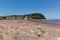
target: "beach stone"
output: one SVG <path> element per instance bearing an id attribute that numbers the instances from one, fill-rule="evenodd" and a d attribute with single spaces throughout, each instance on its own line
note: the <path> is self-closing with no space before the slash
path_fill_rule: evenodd
<path id="1" fill-rule="evenodd" d="M 21 28 L 19 33 L 18 31 L 17 33 L 17 31 L 13 33 L 13 38 L 14 36 L 15 40 L 36 40 L 36 35 L 32 32 L 30 32 L 34 30 L 30 29 L 29 30 L 26 26 L 26 28 Z"/>
<path id="2" fill-rule="evenodd" d="M 47 26 L 48 28 L 47 28 L 48 30 L 45 30 L 46 28 L 45 27 L 46 25 L 44 26 L 44 29 L 43 26 L 42 26 L 39 24 L 38 26 L 35 22 L 33 23 L 34 22 L 18 21 L 17 23 L 16 21 L 10 21 L 10 22 L 9 21 L 8 22 L 7 21 L 6 22 L 4 21 L 3 23 L 1 22 L 2 24 L 0 24 L 1 26 L 0 26 L 0 40 L 59 40 L 60 38 L 59 35 L 60 35 L 60 32 L 58 33 L 56 30 L 52 30 L 53 29 L 49 30 L 48 28 L 50 27 Z M 3 24 L 3 25 L 2 24 Z M 57 28 L 57 27 L 56 28 Z M 57 36 L 58 35 L 58 36 Z"/>
<path id="3" fill-rule="evenodd" d="M 0 35 L 0 40 L 4 40 L 2 35 Z"/>

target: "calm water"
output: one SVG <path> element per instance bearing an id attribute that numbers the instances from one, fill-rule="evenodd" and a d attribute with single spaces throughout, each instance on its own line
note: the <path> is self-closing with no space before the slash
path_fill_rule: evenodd
<path id="1" fill-rule="evenodd" d="M 51 24 L 60 24 L 60 20 L 34 20 L 35 22 L 39 22 Z"/>

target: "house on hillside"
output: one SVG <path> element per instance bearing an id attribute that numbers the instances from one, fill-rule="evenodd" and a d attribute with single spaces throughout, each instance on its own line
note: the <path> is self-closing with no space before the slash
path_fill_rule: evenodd
<path id="1" fill-rule="evenodd" d="M 24 20 L 31 20 L 33 19 L 29 16 L 25 16 Z"/>
<path id="2" fill-rule="evenodd" d="M 13 17 L 11 16 L 7 16 L 6 19 L 9 20 L 15 20 L 15 19 L 14 15 Z"/>
<path id="3" fill-rule="evenodd" d="M 24 17 L 23 16 L 19 16 L 15 19 L 20 20 L 24 19 Z"/>

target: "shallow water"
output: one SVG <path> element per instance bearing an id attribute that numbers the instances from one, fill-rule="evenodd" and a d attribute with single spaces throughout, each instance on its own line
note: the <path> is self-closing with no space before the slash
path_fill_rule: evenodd
<path id="1" fill-rule="evenodd" d="M 60 24 L 60 20 L 35 20 L 33 21 L 38 22 L 50 24 Z"/>

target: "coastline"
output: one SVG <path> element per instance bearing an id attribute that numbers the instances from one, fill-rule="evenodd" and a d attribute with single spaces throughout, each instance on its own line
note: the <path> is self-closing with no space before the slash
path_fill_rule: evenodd
<path id="1" fill-rule="evenodd" d="M 33 38 L 38 38 L 36 40 L 43 40 L 43 39 L 46 39 L 45 37 L 46 35 L 45 34 L 47 34 L 48 33 L 47 37 L 51 38 L 53 36 L 53 37 L 60 37 L 60 25 L 57 25 L 57 24 L 46 24 L 46 23 L 34 22 L 34 21 L 29 21 L 29 20 L 0 20 L 0 29 L 2 30 L 0 31 L 0 35 L 2 34 L 4 38 L 4 40 L 10 40 L 11 39 L 14 40 L 14 39 L 12 39 L 15 36 L 13 34 L 15 34 L 17 31 L 19 34 L 21 34 L 21 32 L 26 32 L 26 33 L 29 33 L 27 35 L 30 34 L 31 35 L 31 37 L 34 37 L 29 39 L 29 40 L 32 40 Z M 38 37 L 36 37 L 38 35 L 44 36 L 44 37 L 41 38 L 41 37 L 38 36 Z M 6 35 L 6 33 L 10 35 Z M 56 35 L 56 33 L 58 34 Z M 48 35 L 50 35 L 49 37 Z M 2 31 L 2 33 L 1 32 Z M 50 32 L 52 32 L 50 33 Z M 55 33 L 55 32 L 57 32 Z M 34 36 L 34 35 L 36 35 Z M 8 37 L 8 36 L 10 36 Z M 7 38 L 9 38 L 7 39 Z M 21 38 L 21 39 L 23 39 Z M 48 40 L 48 38 L 47 39 Z M 3 29 L 2 28 L 3 28 Z M 31 34 L 32 33 L 32 34 Z M 54 33 L 54 34 L 53 33 Z M 17 34 L 16 34 L 17 35 Z M 53 34 L 53 35 L 52 34 Z M 24 35 L 23 35 L 24 36 Z M 45 36 L 44 36 L 45 35 Z M 17 36 L 16 36 L 17 37 Z M 29 36 L 30 37 L 30 36 Z M 24 38 L 24 37 L 23 38 Z M 54 39 L 53 40 L 54 40 Z"/>

